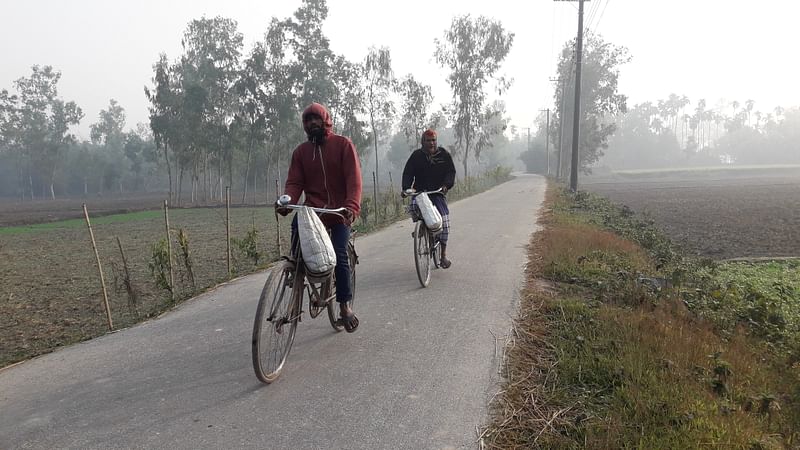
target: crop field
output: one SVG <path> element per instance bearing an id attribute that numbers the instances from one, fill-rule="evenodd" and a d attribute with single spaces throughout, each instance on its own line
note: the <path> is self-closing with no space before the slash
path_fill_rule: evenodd
<path id="1" fill-rule="evenodd" d="M 0 217 L 8 225 L 41 222 L 43 217 L 72 218 L 68 220 L 0 228 L 0 367 L 59 346 L 102 334 L 108 330 L 101 284 L 89 232 L 84 219 L 80 202 L 41 202 L 4 209 Z M 120 210 L 137 211 L 91 218 L 91 222 L 105 279 L 114 328 L 122 328 L 162 312 L 173 304 L 168 291 L 159 286 L 150 267 L 155 261 L 153 247 L 166 236 L 165 214 L 152 199 L 118 200 L 94 208 L 88 205 L 90 215 L 97 210 L 107 213 Z M 193 209 L 170 209 L 169 216 L 173 247 L 176 298 L 185 298 L 228 279 L 225 208 L 197 208 Z M 277 228 L 272 209 L 263 207 L 242 207 L 230 209 L 231 237 L 242 242 L 253 228 L 258 234 L 250 237 L 261 257 L 258 263 L 239 246 L 232 245 L 233 275 L 252 272 L 278 256 Z M 185 261 L 177 237 L 181 229 L 186 237 L 189 265 Z M 289 219 L 280 221 L 283 244 L 288 240 Z M 129 275 L 130 289 L 125 288 L 124 266 L 120 245 L 124 253 Z M 155 204 L 155 210 L 141 211 L 145 207 Z M 195 283 L 189 278 L 189 266 Z"/>
<path id="2" fill-rule="evenodd" d="M 800 257 L 800 170 L 796 168 L 779 168 L 753 169 L 724 171 L 726 170 L 674 172 L 646 172 L 584 177 L 580 182 L 579 189 L 595 192 L 649 217 L 676 242 L 692 253 L 714 259 L 773 257 Z"/>

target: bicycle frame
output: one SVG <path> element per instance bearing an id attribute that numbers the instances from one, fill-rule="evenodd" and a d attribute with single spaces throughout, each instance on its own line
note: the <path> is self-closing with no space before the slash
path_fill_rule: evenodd
<path id="1" fill-rule="evenodd" d="M 269 274 L 260 295 L 254 323 L 252 342 L 252 362 L 258 379 L 265 383 L 271 383 L 278 378 L 287 359 L 293 343 L 298 321 L 302 319 L 302 304 L 304 292 L 308 292 L 309 302 L 309 314 L 315 319 L 323 309 L 327 310 L 330 324 L 337 332 L 343 330 L 344 326 L 338 318 L 338 308 L 334 307 L 335 291 L 335 270 L 326 276 L 316 277 L 307 273 L 298 238 L 292 245 L 289 257 L 284 257 Z M 350 265 L 350 274 L 353 291 L 355 294 L 355 265 L 359 262 L 354 245 L 354 234 L 351 234 L 347 247 L 347 255 Z M 317 213 L 330 213 L 342 215 L 344 208 L 333 210 L 318 208 L 311 208 Z M 288 201 L 279 202 L 279 206 L 297 210 L 300 205 L 288 205 Z M 352 298 L 350 305 L 352 310 Z"/>

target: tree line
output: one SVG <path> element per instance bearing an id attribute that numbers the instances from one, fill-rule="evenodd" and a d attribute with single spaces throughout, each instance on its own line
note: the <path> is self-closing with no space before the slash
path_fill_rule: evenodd
<path id="1" fill-rule="evenodd" d="M 800 110 L 777 107 L 766 113 L 756 110 L 754 100 L 721 102 L 711 107 L 705 98 L 693 103 L 686 95 L 670 94 L 667 98 L 628 107 L 627 97 L 618 90 L 619 68 L 632 59 L 626 47 L 607 42 L 598 34 L 588 33 L 584 42 L 579 153 L 580 170 L 586 173 L 594 167 L 603 166 L 614 169 L 657 168 L 735 164 L 799 164 L 800 160 L 797 144 L 800 140 Z M 544 112 L 536 119 L 538 129 L 526 151 L 521 156 L 529 171 L 545 173 L 549 166 L 551 174 L 565 176 L 570 170 L 574 89 L 575 43 L 573 39 L 564 45 L 558 62 L 553 101 L 548 129 Z M 564 150 L 559 161 L 559 147 Z M 547 152 L 549 139 L 550 158 Z"/>
<path id="2" fill-rule="evenodd" d="M 112 98 L 91 127 L 91 141 L 79 142 L 69 130 L 84 118 L 83 110 L 73 101 L 66 101 L 58 95 L 59 72 L 49 66 L 33 66 L 31 75 L 14 81 L 14 89 L 0 92 L 0 196 L 15 196 L 21 199 L 52 198 L 62 195 L 138 192 L 146 190 L 167 191 L 172 203 L 203 203 L 222 199 L 227 185 L 246 198 L 268 192 L 285 173 L 292 149 L 305 139 L 300 123 L 300 111 L 312 102 L 322 103 L 331 111 L 336 132 L 352 138 L 363 163 L 373 162 L 376 182 L 388 169 L 381 164 L 398 165 L 419 142 L 419 136 L 426 127 L 436 127 L 453 138 L 448 148 L 462 164 L 462 177 L 488 166 L 480 157 L 500 139 L 508 122 L 501 96 L 511 83 L 500 74 L 500 68 L 512 45 L 514 36 L 498 22 L 482 17 L 456 16 L 441 38 L 434 41 L 433 55 L 438 64 L 449 71 L 447 80 L 452 92 L 451 101 L 434 109 L 431 88 L 411 75 L 395 76 L 389 47 L 370 47 L 363 61 L 351 61 L 333 51 L 322 29 L 329 12 L 326 0 L 304 0 L 290 18 L 272 18 L 262 39 L 246 50 L 243 37 L 233 19 L 221 17 L 193 19 L 182 33 L 182 54 L 172 60 L 163 52 L 153 66 L 152 80 L 143 90 L 149 104 L 149 122 L 125 132 L 125 109 Z"/>

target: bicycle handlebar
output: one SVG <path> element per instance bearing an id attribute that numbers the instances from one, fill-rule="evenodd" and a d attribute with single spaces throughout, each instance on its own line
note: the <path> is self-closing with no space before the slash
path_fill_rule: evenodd
<path id="1" fill-rule="evenodd" d="M 308 207 L 312 210 L 319 214 L 332 214 L 337 215 L 344 219 L 347 219 L 344 214 L 347 210 L 347 208 L 343 207 L 332 209 L 326 208 Z M 306 206 L 304 205 L 290 204 L 292 198 L 288 195 L 284 194 L 276 201 L 276 205 L 281 208 L 293 209 L 294 210 L 299 209 Z"/>
<path id="2" fill-rule="evenodd" d="M 413 189 L 407 189 L 401 193 L 404 196 L 409 196 L 414 197 L 418 195 L 423 193 L 430 194 L 442 194 L 444 195 L 442 187 L 438 189 L 433 191 L 417 191 Z"/>

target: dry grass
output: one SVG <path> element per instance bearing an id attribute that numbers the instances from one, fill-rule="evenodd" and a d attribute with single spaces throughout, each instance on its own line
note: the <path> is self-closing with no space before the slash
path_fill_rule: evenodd
<path id="1" fill-rule="evenodd" d="M 531 448 L 581 448 L 604 449 L 631 448 L 800 448 L 799 400 L 800 368 L 778 369 L 761 346 L 741 332 L 723 336 L 711 324 L 696 318 L 673 293 L 650 297 L 651 301 L 629 302 L 628 298 L 647 296 L 642 292 L 630 293 L 605 290 L 603 296 L 597 296 L 598 286 L 587 283 L 578 287 L 564 276 L 565 272 L 581 279 L 624 265 L 634 272 L 655 272 L 646 252 L 630 241 L 578 221 L 560 219 L 548 208 L 541 220 L 544 229 L 533 236 L 529 249 L 527 282 L 506 354 L 505 382 L 501 392 L 492 400 L 492 420 L 480 439 L 484 448 L 504 449 Z M 618 259 L 606 265 L 590 255 L 610 255 Z M 548 190 L 546 201 L 549 208 L 557 199 L 555 189 Z M 634 289 L 631 284 L 619 284 L 616 289 Z"/>

